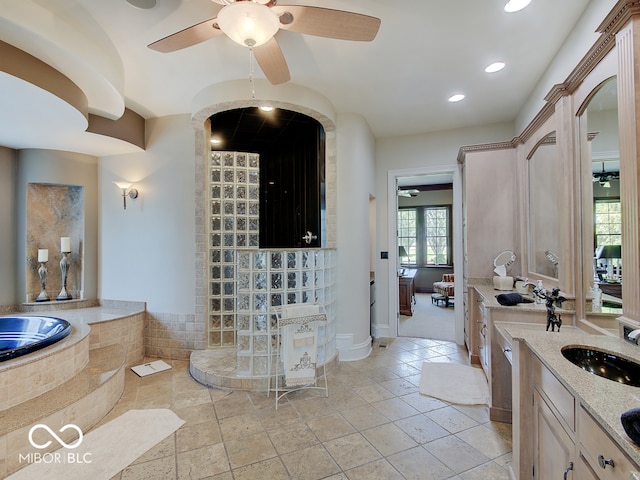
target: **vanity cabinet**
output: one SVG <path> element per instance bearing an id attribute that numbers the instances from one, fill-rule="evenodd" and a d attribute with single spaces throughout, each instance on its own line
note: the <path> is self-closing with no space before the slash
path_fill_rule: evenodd
<path id="1" fill-rule="evenodd" d="M 543 479 L 568 479 L 581 478 L 574 475 L 575 463 L 574 455 L 575 451 L 575 399 L 569 392 L 536 357 L 533 363 L 533 443 L 535 447 L 533 453 L 533 464 L 534 478 Z"/>
<path id="2" fill-rule="evenodd" d="M 569 480 L 580 478 L 574 475 L 574 464 L 573 460 L 575 445 L 570 435 L 566 432 L 558 418 L 554 413 L 552 407 L 548 405 L 539 392 L 535 389 L 533 404 L 533 431 L 534 443 L 537 447 L 534 452 L 533 478 L 542 479 L 558 479 L 563 478 Z"/>
<path id="3" fill-rule="evenodd" d="M 625 455 L 588 412 L 581 406 L 578 413 L 578 421 L 580 428 L 579 434 L 580 440 L 579 446 L 581 454 L 587 463 L 595 473 L 600 480 L 627 480 L 629 477 L 629 472 L 639 469 L 637 465 Z"/>
<path id="4" fill-rule="evenodd" d="M 513 418 L 520 436 L 514 436 L 514 450 L 518 451 L 518 460 L 514 463 L 516 478 L 582 480 L 628 480 L 631 472 L 640 470 L 638 466 L 607 433 L 581 403 L 580 398 L 573 394 L 544 364 L 537 355 L 521 345 L 517 347 L 519 357 L 514 359 L 514 365 L 524 366 L 523 377 L 517 393 L 519 418 Z"/>
<path id="5" fill-rule="evenodd" d="M 484 369 L 487 365 L 486 352 L 486 338 L 487 326 L 486 309 L 483 303 L 483 298 L 476 288 L 469 288 L 468 293 L 468 342 L 467 346 L 471 363 L 475 365 L 482 365 Z M 481 356 L 485 360 L 481 361 Z"/>

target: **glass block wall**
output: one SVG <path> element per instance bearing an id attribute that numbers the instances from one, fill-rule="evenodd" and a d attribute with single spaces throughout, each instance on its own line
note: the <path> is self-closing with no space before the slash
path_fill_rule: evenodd
<path id="1" fill-rule="evenodd" d="M 236 293 L 235 288 L 236 248 L 259 249 L 259 158 L 257 154 L 233 152 L 211 152 L 209 168 L 209 220 L 208 229 L 209 243 L 208 342 L 209 346 L 236 346 Z"/>
<path id="2" fill-rule="evenodd" d="M 319 366 L 334 357 L 336 351 L 335 342 L 335 250 L 317 249 L 278 250 L 237 250 L 237 335 L 238 353 L 237 374 L 241 376 L 263 376 L 267 374 L 267 363 L 271 355 L 276 337 L 273 332 L 276 320 L 275 315 L 270 314 L 270 307 L 286 304 L 315 302 L 325 305 L 328 322 L 326 326 L 319 330 L 317 361 Z"/>

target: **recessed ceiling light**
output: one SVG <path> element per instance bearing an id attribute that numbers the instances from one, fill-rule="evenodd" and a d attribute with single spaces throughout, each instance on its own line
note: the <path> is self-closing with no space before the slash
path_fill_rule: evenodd
<path id="1" fill-rule="evenodd" d="M 507 4 L 505 5 L 504 10 L 509 13 L 511 13 L 519 11 L 523 9 L 529 5 L 531 1 L 532 0 L 509 0 Z"/>
<path id="2" fill-rule="evenodd" d="M 461 94 L 456 94 L 449 97 L 448 101 L 453 103 L 454 102 L 458 102 L 464 99 L 465 97 L 465 95 Z"/>
<path id="3" fill-rule="evenodd" d="M 265 112 L 269 112 L 273 111 L 274 107 L 270 105 L 262 105 L 258 108 L 262 111 Z"/>
<path id="4" fill-rule="evenodd" d="M 485 68 L 485 72 L 488 73 L 493 73 L 497 72 L 501 70 L 506 66 L 503 62 L 496 62 L 489 65 Z"/>

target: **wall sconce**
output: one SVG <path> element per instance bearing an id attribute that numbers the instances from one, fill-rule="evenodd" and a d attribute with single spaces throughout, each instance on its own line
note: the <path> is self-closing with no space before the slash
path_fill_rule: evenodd
<path id="1" fill-rule="evenodd" d="M 126 197 L 128 196 L 132 199 L 136 199 L 138 196 L 138 190 L 134 188 L 131 188 L 132 183 L 124 182 L 113 182 L 116 186 L 122 190 L 123 204 L 125 211 L 126 209 Z"/>

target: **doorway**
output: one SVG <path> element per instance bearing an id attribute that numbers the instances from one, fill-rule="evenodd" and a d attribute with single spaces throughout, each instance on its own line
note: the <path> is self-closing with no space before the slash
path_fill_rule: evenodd
<path id="1" fill-rule="evenodd" d="M 455 341 L 459 345 L 464 344 L 464 319 L 462 293 L 462 264 L 463 260 L 462 225 L 462 190 L 460 169 L 457 164 L 450 166 L 417 168 L 389 171 L 388 179 L 389 271 L 389 303 L 390 335 L 395 336 L 408 336 Z M 438 300 L 438 296 L 432 297 L 434 281 L 442 281 L 443 274 L 454 274 L 454 287 L 449 298 Z M 399 285 L 405 281 L 404 276 L 412 276 L 411 309 L 403 307 L 401 315 L 399 306 L 402 302 Z"/>

